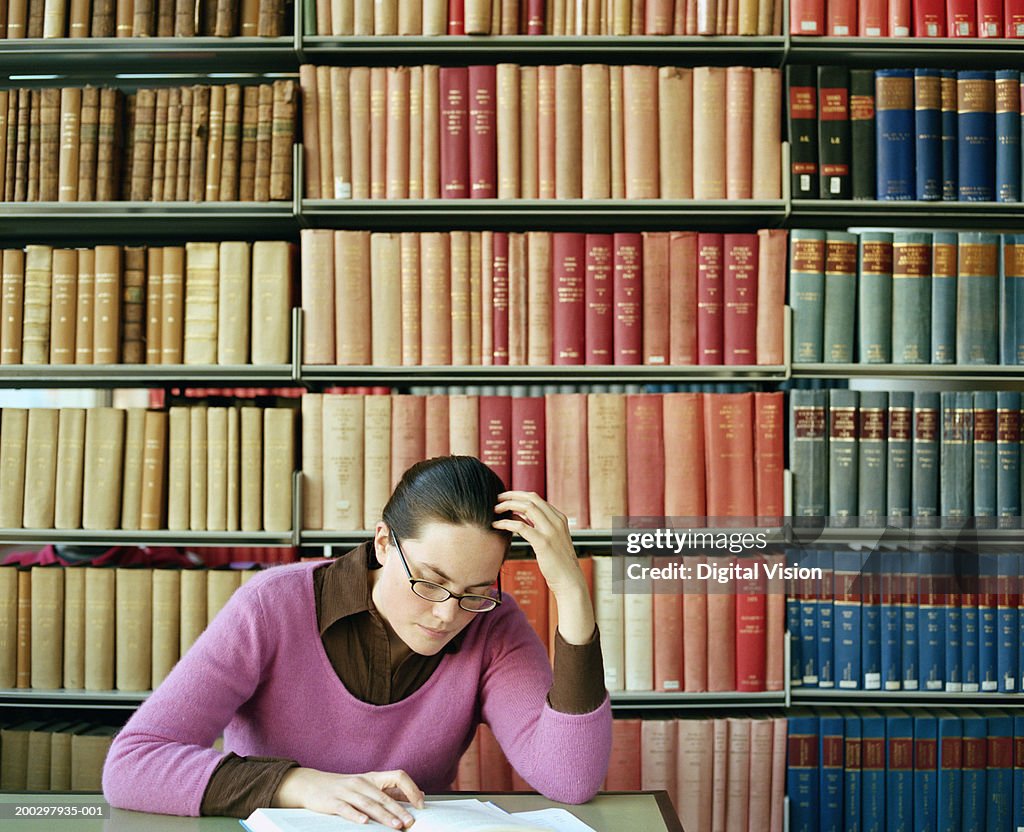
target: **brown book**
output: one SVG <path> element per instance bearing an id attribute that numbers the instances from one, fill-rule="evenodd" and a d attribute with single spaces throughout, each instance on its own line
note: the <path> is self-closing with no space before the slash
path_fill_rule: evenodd
<path id="1" fill-rule="evenodd" d="M 26 453 L 28 434 L 29 410 L 14 408 L 4 408 L 0 417 L 0 485 L 0 528 L 20 528 L 22 523 L 26 474 Z"/>
<path id="2" fill-rule="evenodd" d="M 216 11 L 215 21 L 212 35 L 219 37 L 229 37 L 236 34 L 236 20 L 238 13 L 238 7 L 237 0 L 218 0 L 215 7 Z"/>
<path id="3" fill-rule="evenodd" d="M 156 15 L 155 0 L 134 0 L 132 31 L 132 37 L 152 37 L 156 32 Z"/>
<path id="4" fill-rule="evenodd" d="M 263 529 L 262 510 L 263 455 L 263 410 L 255 407 L 242 407 L 240 417 L 241 469 L 246 474 L 242 477 L 240 491 L 240 508 L 241 530 L 246 531 L 255 531 Z"/>
<path id="5" fill-rule="evenodd" d="M 284 3 L 279 0 L 260 0 L 259 7 L 258 27 L 257 34 L 261 37 L 278 37 L 282 35 L 284 19 Z"/>
<path id="6" fill-rule="evenodd" d="M 117 90 L 105 88 L 100 90 L 97 136 L 97 155 L 95 185 L 95 199 L 102 201 L 110 201 L 116 198 L 119 167 L 118 141 L 120 122 L 119 117 L 121 97 Z M 80 166 L 80 189 L 79 200 L 82 201 L 81 184 L 83 176 Z"/>
<path id="7" fill-rule="evenodd" d="M 83 490 L 83 529 L 117 529 L 120 512 L 125 423 L 124 411 L 116 408 L 101 407 L 88 409 L 86 421 L 85 458 L 85 480 Z"/>
<path id="8" fill-rule="evenodd" d="M 774 23 L 774 6 L 781 6 L 781 0 L 762 0 L 758 3 L 757 18 L 757 34 L 762 35 L 771 35 L 777 33 Z"/>
<path id="9" fill-rule="evenodd" d="M 92 4 L 92 10 L 90 32 L 91 37 L 115 37 L 115 0 L 95 0 Z"/>
<path id="10" fill-rule="evenodd" d="M 25 268 L 25 252 L 21 249 L 7 249 L 3 251 L 2 274 L 2 306 L 0 312 L 0 364 L 22 364 L 23 321 Z"/>
<path id="11" fill-rule="evenodd" d="M 121 362 L 127 364 L 138 364 L 145 363 L 146 296 L 146 251 L 144 247 L 127 245 L 124 249 L 124 263 L 121 318 L 122 324 L 122 347 Z"/>
<path id="12" fill-rule="evenodd" d="M 180 138 L 181 104 L 181 88 L 174 87 L 169 89 L 167 93 L 166 132 L 164 152 L 163 182 L 159 198 L 163 201 L 175 201 L 177 196 L 178 147 Z"/>
<path id="13" fill-rule="evenodd" d="M 77 268 L 77 297 L 75 351 L 75 364 L 92 364 L 94 356 L 95 271 L 95 249 L 79 249 Z"/>
<path id="14" fill-rule="evenodd" d="M 108 691 L 114 688 L 115 612 L 115 570 L 111 568 L 86 567 L 85 606 L 85 639 L 84 688 L 89 691 Z"/>
<path id="15" fill-rule="evenodd" d="M 227 516 L 227 409 L 223 407 L 208 407 L 207 412 L 207 454 L 206 511 L 207 520 L 206 527 L 208 531 L 226 531 Z"/>
<path id="16" fill-rule="evenodd" d="M 401 363 L 405 366 L 414 366 L 422 364 L 421 305 L 421 264 L 422 252 L 420 232 L 402 232 L 400 242 L 401 256 L 401 346 L 402 350 Z M 345 297 L 351 297 L 352 293 L 347 286 L 343 289 Z M 350 282 L 351 278 L 339 271 L 346 284 Z M 367 278 L 367 291 L 360 296 L 368 298 L 369 281 Z M 364 327 L 351 327 L 360 332 Z M 349 303 L 339 304 L 339 310 Z M 347 313 L 359 314 L 360 310 Z"/>
<path id="17" fill-rule="evenodd" d="M 242 94 L 240 84 L 227 84 L 224 89 L 224 114 L 223 135 L 220 168 L 220 178 L 218 186 L 218 199 L 222 201 L 238 201 L 242 102 Z"/>
<path id="18" fill-rule="evenodd" d="M 22 39 L 26 37 L 27 23 L 28 4 L 27 0 L 10 0 L 5 10 L 7 12 L 6 25 L 6 39 Z"/>
<path id="19" fill-rule="evenodd" d="M 120 170 L 120 182 L 115 188 L 115 198 L 122 200 L 129 200 L 131 195 L 132 169 L 134 158 L 135 125 L 137 96 L 133 93 L 129 93 L 124 96 L 123 133 L 124 140 L 118 151 Z"/>
<path id="20" fill-rule="evenodd" d="M 692 69 L 677 67 L 663 67 L 658 69 L 659 193 L 661 198 L 676 200 L 693 199 L 693 170 L 692 161 L 693 143 L 692 120 L 693 110 Z"/>
<path id="21" fill-rule="evenodd" d="M 22 343 L 22 362 L 26 364 L 49 364 L 50 344 L 52 261 L 52 247 L 43 245 L 30 245 L 26 247 Z"/>
<path id="22" fill-rule="evenodd" d="M 183 364 L 184 304 L 185 265 L 185 249 L 181 247 L 164 247 L 163 252 L 161 291 L 161 364 Z"/>
<path id="23" fill-rule="evenodd" d="M 163 248 L 154 246 L 146 249 L 146 277 L 145 294 L 146 302 L 145 353 L 145 363 L 151 365 L 162 363 L 162 344 L 161 340 L 162 308 Z"/>
<path id="24" fill-rule="evenodd" d="M 269 84 L 264 84 L 259 87 L 258 113 L 254 181 L 254 201 L 263 202 L 270 200 L 270 184 L 274 93 L 273 86 Z"/>
<path id="25" fill-rule="evenodd" d="M 42 90 L 32 89 L 30 93 L 28 147 L 28 160 L 26 178 L 27 185 L 26 200 L 32 202 L 40 200 L 40 160 L 42 143 L 41 138 L 42 108 Z"/>
<path id="26" fill-rule="evenodd" d="M 652 199 L 659 197 L 659 141 L 658 68 L 649 66 L 624 66 L 623 71 L 625 194 L 626 199 Z"/>
<path id="27" fill-rule="evenodd" d="M 2 90 L 0 94 L 0 195 L 6 195 L 6 186 L 9 178 L 13 189 L 13 172 L 17 110 L 16 105 L 17 96 L 15 91 Z M 11 145 L 7 144 L 9 133 L 11 138 Z M 0 34 L 4 27 L 0 24 Z"/>
<path id="28" fill-rule="evenodd" d="M 349 73 L 350 135 L 352 190 L 352 199 L 370 199 L 370 164 L 371 142 L 370 99 L 370 70 L 366 67 L 353 67 Z"/>
<path id="29" fill-rule="evenodd" d="M 18 570 L 14 565 L 0 566 L 0 685 L 4 688 L 15 688 L 17 681 L 18 604 Z"/>
<path id="30" fill-rule="evenodd" d="M 226 240 L 220 244 L 219 263 L 217 342 L 216 363 L 233 365 L 249 363 L 249 328 L 250 306 L 251 264 L 249 243 Z"/>
<path id="31" fill-rule="evenodd" d="M 45 0 L 29 0 L 28 5 L 26 37 L 30 38 L 42 38 L 45 8 Z"/>
<path id="32" fill-rule="evenodd" d="M 62 675 L 64 688 L 70 690 L 80 690 L 84 688 L 85 678 L 86 582 L 86 567 L 81 567 L 64 569 L 63 662 Z"/>
<path id="33" fill-rule="evenodd" d="M 174 35 L 180 37 L 193 37 L 197 34 L 196 29 L 195 15 L 196 5 L 195 0 L 177 0 L 175 18 L 175 28 Z"/>
<path id="34" fill-rule="evenodd" d="M 208 142 L 211 136 L 210 117 L 211 87 L 207 85 L 194 85 L 192 93 L 192 107 L 188 191 L 188 200 L 195 202 L 204 201 L 207 180 L 206 173 Z"/>
<path id="35" fill-rule="evenodd" d="M 260 87 L 251 85 L 243 87 L 242 94 L 243 101 L 241 135 L 238 178 L 239 184 L 239 201 L 253 201 L 255 197 L 255 174 L 256 168 Z"/>
<path id="36" fill-rule="evenodd" d="M 387 67 L 370 67 L 370 79 L 369 115 L 370 123 L 370 199 L 382 199 L 386 196 L 387 176 Z"/>
<path id="37" fill-rule="evenodd" d="M 319 188 L 320 198 L 329 199 L 333 197 L 333 130 L 331 86 L 331 67 L 316 67 L 317 81 L 317 93 L 314 99 L 316 110 L 314 118 L 318 123 L 318 145 L 316 149 L 318 156 L 316 171 L 319 178 Z M 305 93 L 302 97 L 305 106 Z M 303 124 L 307 124 L 304 117 Z"/>
<path id="38" fill-rule="evenodd" d="M 167 510 L 167 528 L 176 531 L 189 530 L 191 433 L 190 416 L 190 408 L 175 406 L 168 410 Z"/>
<path id="39" fill-rule="evenodd" d="M 424 232 L 421 236 L 421 329 L 422 361 L 424 365 L 447 365 L 452 363 L 452 294 L 449 234 L 441 232 Z"/>
<path id="40" fill-rule="evenodd" d="M 752 192 L 752 148 L 753 96 L 753 70 L 749 67 L 727 67 L 726 75 L 726 199 L 750 199 Z"/>
<path id="41" fill-rule="evenodd" d="M 329 191 L 322 194 L 322 198 L 346 199 L 352 197 L 352 184 L 351 135 L 349 101 L 350 90 L 349 83 L 350 68 L 346 67 L 331 67 L 329 72 L 330 82 L 330 110 L 332 122 L 331 133 L 332 146 L 331 153 L 332 168 L 331 173 L 331 187 Z M 411 166 L 422 162 L 422 155 L 415 150 L 415 143 L 418 139 L 422 143 L 422 137 L 410 136 Z M 421 95 L 421 90 L 418 86 L 411 89 L 411 107 L 417 93 Z M 421 74 L 421 69 L 417 67 L 411 70 L 414 78 Z M 410 114 L 411 124 L 414 117 L 414 110 Z"/>
<path id="42" fill-rule="evenodd" d="M 189 456 L 189 528 L 193 531 L 207 531 L 208 444 L 208 429 L 207 406 L 194 406 L 189 409 L 190 425 Z"/>
<path id="43" fill-rule="evenodd" d="M 78 252 L 71 249 L 58 249 L 53 252 L 52 267 L 51 313 L 51 334 L 49 363 L 54 364 L 74 364 L 76 360 L 77 292 Z"/>
<path id="44" fill-rule="evenodd" d="M 93 364 L 112 364 L 119 363 L 120 354 L 122 281 L 121 276 L 121 248 L 117 246 L 96 246 L 95 261 L 95 296 L 93 322 Z"/>
<path id="45" fill-rule="evenodd" d="M 693 145 L 694 198 L 700 200 L 726 198 L 726 69 L 722 67 L 695 67 L 693 74 Z"/>
<path id="46" fill-rule="evenodd" d="M 116 689 L 123 691 L 137 691 L 148 690 L 151 682 L 152 640 L 152 568 L 120 568 L 115 569 L 116 587 L 115 593 Z"/>
<path id="47" fill-rule="evenodd" d="M 386 105 L 385 198 L 390 199 L 407 199 L 409 195 L 410 148 L 409 144 L 410 124 L 409 120 L 410 74 L 408 67 L 387 67 L 386 72 Z"/>
<path id="48" fill-rule="evenodd" d="M 18 571 L 17 639 L 16 670 L 16 688 L 31 688 L 31 570 L 24 568 Z M 10 750 L 9 744 L 4 736 L 3 741 L 4 755 L 6 758 Z"/>
<path id="49" fill-rule="evenodd" d="M 157 0 L 156 25 L 156 37 L 173 37 L 175 24 L 176 4 L 175 0 Z"/>
<path id="50" fill-rule="evenodd" d="M 177 160 L 175 171 L 175 201 L 185 201 L 189 199 L 192 129 L 192 122 L 194 106 L 194 88 L 190 86 L 180 87 L 180 97 L 178 127 Z M 165 187 L 165 196 L 170 196 L 167 192 Z M 168 152 L 170 154 L 170 142 Z"/>
<path id="51" fill-rule="evenodd" d="M 68 36 L 72 38 L 88 37 L 90 33 L 90 3 L 86 0 L 71 0 L 68 15 Z"/>
<path id="52" fill-rule="evenodd" d="M 120 514 L 121 519 L 120 528 L 128 530 L 139 530 L 143 472 L 143 451 L 145 439 L 145 409 L 133 407 L 125 410 L 125 429 L 122 482 L 122 494 Z"/>
<path id="53" fill-rule="evenodd" d="M 87 86 L 81 89 L 81 105 L 80 112 L 77 178 L 74 198 L 78 201 L 90 201 L 95 198 L 97 183 L 97 164 L 100 105 L 101 94 L 98 87 Z"/>
<path id="54" fill-rule="evenodd" d="M 753 70 L 752 197 L 756 199 L 781 199 L 781 111 L 778 104 L 782 96 L 781 72 L 773 68 L 758 68 Z"/>
<path id="55" fill-rule="evenodd" d="M 212 242 L 194 242 L 186 244 L 186 265 L 184 311 L 184 340 L 183 363 L 210 365 L 217 363 L 219 278 L 219 244 Z"/>
<path id="56" fill-rule="evenodd" d="M 80 143 L 80 126 L 82 95 L 82 89 L 74 87 L 60 89 L 60 134 L 57 199 L 62 202 L 76 201 L 78 197 Z"/>
<path id="57" fill-rule="evenodd" d="M 292 251 L 289 243 L 281 241 L 257 241 L 252 248 L 252 294 L 251 361 L 255 366 L 287 364 L 290 360 L 291 342 Z"/>
<path id="58" fill-rule="evenodd" d="M 207 151 L 205 167 L 205 201 L 217 201 L 221 199 L 220 192 L 220 185 L 222 173 L 222 159 L 224 139 L 225 107 L 225 95 L 226 91 L 224 85 L 215 85 L 210 88 L 210 96 Z"/>
<path id="59" fill-rule="evenodd" d="M 263 473 L 263 525 L 265 531 L 289 531 L 292 527 L 291 483 L 295 462 L 294 433 L 294 410 L 287 408 L 268 408 L 264 410 Z"/>
<path id="60" fill-rule="evenodd" d="M 317 67 L 311 64 L 302 64 L 299 69 L 299 80 L 302 104 L 304 178 L 305 198 L 312 199 L 326 198 L 322 193 L 319 113 L 320 111 Z M 319 2 L 318 7 L 329 7 L 325 2 Z"/>
<path id="61" fill-rule="evenodd" d="M 580 65 L 560 65 L 555 68 L 555 175 L 555 199 L 578 199 L 582 197 L 582 112 L 581 108 L 582 90 L 582 78 Z"/>
<path id="62" fill-rule="evenodd" d="M 372 316 L 371 334 L 372 364 L 379 366 L 399 366 L 402 360 L 402 333 L 400 308 L 402 284 L 401 253 L 401 239 L 399 233 L 373 233 L 370 240 L 370 257 L 372 280 L 370 287 L 370 307 L 378 312 Z M 426 243 L 421 240 L 421 248 L 426 249 Z"/>
<path id="63" fill-rule="evenodd" d="M 86 410 L 79 408 L 61 408 L 59 417 L 56 466 L 56 481 L 54 515 L 54 529 L 77 529 L 81 527 L 82 511 L 82 496 L 84 480 L 84 459 Z"/>
<path id="64" fill-rule="evenodd" d="M 152 658 L 150 687 L 156 690 L 179 659 L 180 639 L 181 579 L 183 571 L 176 569 L 154 569 L 152 573 L 152 616 L 151 635 L 152 639 L 151 652 Z"/>
<path id="65" fill-rule="evenodd" d="M 324 395 L 317 393 L 306 393 L 301 398 L 301 442 L 302 502 L 303 510 L 302 529 L 319 530 L 324 528 L 324 488 L 323 405 Z"/>
<path id="66" fill-rule="evenodd" d="M 21 527 L 33 529 L 53 529 L 56 480 L 56 466 L 59 410 L 52 408 L 32 408 L 29 412 L 26 443 L 24 499 L 24 506 Z"/>
<path id="67" fill-rule="evenodd" d="M 295 136 L 296 83 L 291 80 L 278 80 L 273 83 L 272 127 L 269 196 L 270 200 L 290 200 L 292 196 L 292 148 Z"/>
<path id="68" fill-rule="evenodd" d="M 16 151 L 13 201 L 21 202 L 26 200 L 28 183 L 29 147 L 30 119 L 31 91 L 21 87 L 18 92 L 16 143 Z"/>
<path id="69" fill-rule="evenodd" d="M 115 33 L 116 37 L 132 37 L 134 10 L 134 0 L 116 0 L 115 21 Z"/>
<path id="70" fill-rule="evenodd" d="M 520 115 L 521 111 L 520 98 L 520 67 L 516 64 L 505 63 L 496 65 L 496 78 L 497 104 L 496 108 L 497 186 L 496 196 L 500 199 L 515 199 L 520 197 Z"/>

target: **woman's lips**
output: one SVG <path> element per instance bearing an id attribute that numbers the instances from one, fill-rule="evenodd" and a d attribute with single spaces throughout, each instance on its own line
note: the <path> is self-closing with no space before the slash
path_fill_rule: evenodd
<path id="1" fill-rule="evenodd" d="M 450 631 L 446 630 L 438 630 L 422 625 L 418 625 L 430 636 L 436 639 L 441 639 L 446 638 L 450 635 Z"/>

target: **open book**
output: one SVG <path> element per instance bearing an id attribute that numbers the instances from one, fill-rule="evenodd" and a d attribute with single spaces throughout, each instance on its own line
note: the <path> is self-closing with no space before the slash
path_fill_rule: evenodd
<path id="1" fill-rule="evenodd" d="M 565 809 L 552 808 L 518 814 L 509 814 L 494 806 L 474 799 L 467 800 L 427 801 L 423 810 L 407 807 L 416 820 L 412 828 L 416 832 L 595 832 Z M 391 828 L 375 822 L 360 824 L 336 816 L 319 813 L 304 809 L 258 809 L 240 823 L 250 832 L 364 832 Z"/>

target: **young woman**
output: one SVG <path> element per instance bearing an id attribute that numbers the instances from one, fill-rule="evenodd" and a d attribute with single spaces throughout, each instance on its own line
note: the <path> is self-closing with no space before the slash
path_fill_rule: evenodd
<path id="1" fill-rule="evenodd" d="M 244 817 L 260 806 L 304 807 L 358 821 L 374 820 L 398 829 L 411 825 L 412 817 L 394 798 L 420 805 L 424 794 L 450 789 L 460 759 L 480 721 L 488 724 L 512 765 L 538 792 L 558 801 L 584 802 L 594 795 L 606 775 L 611 741 L 611 713 L 590 597 L 571 542 L 566 517 L 534 493 L 506 490 L 498 477 L 476 458 L 452 456 L 420 462 L 405 473 L 384 509 L 372 540 L 329 563 L 302 563 L 267 570 L 240 588 L 186 655 L 116 737 L 103 771 L 104 794 L 114 807 L 184 815 L 215 814 Z M 553 673 L 545 649 L 512 598 L 501 594 L 499 571 L 514 533 L 529 542 L 559 611 Z M 226 754 L 210 747 L 223 732 Z"/>

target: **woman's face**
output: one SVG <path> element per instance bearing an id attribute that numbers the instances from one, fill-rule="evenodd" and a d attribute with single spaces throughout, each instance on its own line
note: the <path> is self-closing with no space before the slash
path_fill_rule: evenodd
<path id="1" fill-rule="evenodd" d="M 454 597 L 442 602 L 430 602 L 411 591 L 408 575 L 386 525 L 378 523 L 374 542 L 377 557 L 383 568 L 371 572 L 373 603 L 379 613 L 405 645 L 418 654 L 434 655 L 478 615 L 487 615 L 463 610 Z M 440 522 L 431 522 L 422 526 L 418 538 L 401 538 L 400 543 L 412 577 L 436 583 L 458 594 L 484 594 L 496 581 L 505 551 L 504 541 L 499 535 L 474 526 L 456 525 Z"/>

